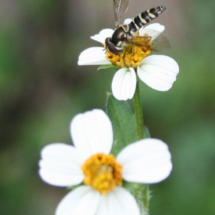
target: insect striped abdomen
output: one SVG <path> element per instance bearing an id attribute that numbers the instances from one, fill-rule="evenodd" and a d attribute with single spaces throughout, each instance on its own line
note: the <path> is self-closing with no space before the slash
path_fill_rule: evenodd
<path id="1" fill-rule="evenodd" d="M 154 19 L 158 17 L 166 8 L 163 6 L 158 6 L 160 7 L 153 8 L 144 12 L 143 12 L 136 17 L 134 19 L 129 25 L 129 28 L 131 32 L 135 32 L 139 30 L 142 27 L 150 22 Z"/>

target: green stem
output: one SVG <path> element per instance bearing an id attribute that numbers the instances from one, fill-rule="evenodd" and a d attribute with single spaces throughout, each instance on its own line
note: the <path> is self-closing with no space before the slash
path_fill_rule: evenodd
<path id="1" fill-rule="evenodd" d="M 134 106 L 135 115 L 136 119 L 137 126 L 137 130 L 138 140 L 143 139 L 144 135 L 143 130 L 144 124 L 143 120 L 143 116 L 141 104 L 140 97 L 139 87 L 139 83 L 137 79 L 137 81 L 136 90 L 133 98 Z"/>
<path id="2" fill-rule="evenodd" d="M 137 81 L 136 89 L 133 100 L 134 104 L 135 118 L 136 116 L 137 131 L 138 139 L 140 140 L 144 138 L 144 126 L 143 115 L 140 97 L 139 86 L 139 82 Z M 143 215 L 148 214 L 149 210 L 149 206 L 150 194 L 149 185 L 145 184 L 139 184 L 137 188 L 136 189 L 137 192 L 135 196 L 140 209 L 141 215 Z"/>

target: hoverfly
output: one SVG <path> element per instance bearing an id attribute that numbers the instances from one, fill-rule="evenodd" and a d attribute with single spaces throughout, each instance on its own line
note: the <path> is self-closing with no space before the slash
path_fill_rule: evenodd
<path id="1" fill-rule="evenodd" d="M 159 7 L 152 8 L 143 12 L 134 18 L 129 24 L 125 25 L 119 25 L 119 23 L 121 15 L 127 11 L 128 7 L 129 0 L 113 0 L 114 2 L 114 7 L 115 23 L 116 29 L 113 34 L 111 38 L 109 37 L 105 39 L 106 50 L 113 54 L 119 55 L 122 50 L 124 45 L 126 44 L 130 44 L 138 46 L 143 46 L 144 43 L 146 47 L 146 43 L 145 41 L 142 45 L 141 40 L 144 40 L 150 42 L 151 38 L 150 36 L 136 36 L 140 28 L 141 28 L 146 25 L 154 19 L 158 17 L 166 8 L 163 6 L 157 6 Z M 161 41 L 161 39 L 164 43 L 165 48 L 169 47 L 170 46 L 168 41 L 165 37 L 159 36 L 160 37 L 156 39 L 157 41 L 155 42 Z M 161 51 L 164 47 L 161 47 L 160 49 Z"/>

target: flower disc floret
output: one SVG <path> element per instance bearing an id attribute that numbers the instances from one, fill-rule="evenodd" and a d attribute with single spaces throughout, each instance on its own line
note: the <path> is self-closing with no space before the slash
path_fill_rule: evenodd
<path id="1" fill-rule="evenodd" d="M 132 40 L 124 45 L 122 50 L 119 55 L 112 53 L 110 53 L 106 48 L 106 57 L 112 64 L 121 68 L 127 67 L 127 68 L 131 67 L 133 68 L 137 68 L 140 64 L 143 59 L 149 55 L 152 51 L 152 44 L 153 43 L 149 42 L 149 38 L 147 34 L 144 35 L 144 37 L 139 36 L 139 33 L 138 35 L 132 39 Z"/>
<path id="2" fill-rule="evenodd" d="M 112 190 L 117 186 L 121 185 L 122 181 L 122 169 L 121 165 L 117 163 L 114 156 L 110 154 L 111 155 L 106 155 L 102 153 L 97 153 L 86 160 L 86 161 L 81 167 L 85 176 L 84 183 L 85 184 L 91 186 L 102 194 L 105 194 Z"/>

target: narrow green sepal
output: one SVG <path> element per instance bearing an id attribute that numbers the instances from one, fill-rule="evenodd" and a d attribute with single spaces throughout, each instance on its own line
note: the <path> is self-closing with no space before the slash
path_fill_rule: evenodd
<path id="1" fill-rule="evenodd" d="M 115 156 L 119 151 L 127 145 L 134 142 L 138 140 L 137 131 L 136 133 L 137 128 L 135 116 L 132 110 L 128 104 L 127 102 L 121 101 L 118 100 L 113 97 L 112 94 L 108 93 L 107 97 L 107 101 L 106 105 L 107 113 L 112 123 L 114 134 L 114 142 L 112 152 Z"/>
<path id="2" fill-rule="evenodd" d="M 134 197 L 135 198 L 140 209 L 140 214 L 143 215 L 148 214 L 149 208 L 149 200 L 151 197 L 150 193 L 149 186 L 148 184 L 142 184 L 126 182 L 124 180 L 123 184 L 123 188 L 124 186 Z"/>
<path id="3" fill-rule="evenodd" d="M 70 190 L 73 189 L 74 189 L 82 185 L 85 185 L 82 183 L 80 184 L 68 187 L 66 188 Z"/>
<path id="4" fill-rule="evenodd" d="M 97 70 L 108 69 L 113 69 L 111 68 L 115 69 L 119 69 L 120 68 L 112 64 L 108 65 L 103 65 L 99 66 Z"/>
<path id="5" fill-rule="evenodd" d="M 149 127 L 144 126 L 143 130 L 144 132 L 143 131 L 144 137 L 145 138 L 150 138 L 151 137 L 150 132 L 148 128 Z"/>
<path id="6" fill-rule="evenodd" d="M 145 210 L 147 213 L 149 210 L 149 201 L 151 197 L 151 192 L 149 188 L 149 184 L 146 184 L 141 186 L 144 186 L 144 191 L 143 198 Z"/>
<path id="7" fill-rule="evenodd" d="M 124 181 L 123 183 L 123 187 L 124 187 L 129 191 L 130 191 L 135 198 L 140 209 L 140 214 L 143 215 L 148 214 L 149 209 L 149 205 L 150 193 L 149 186 L 148 184 L 130 183 Z"/>

